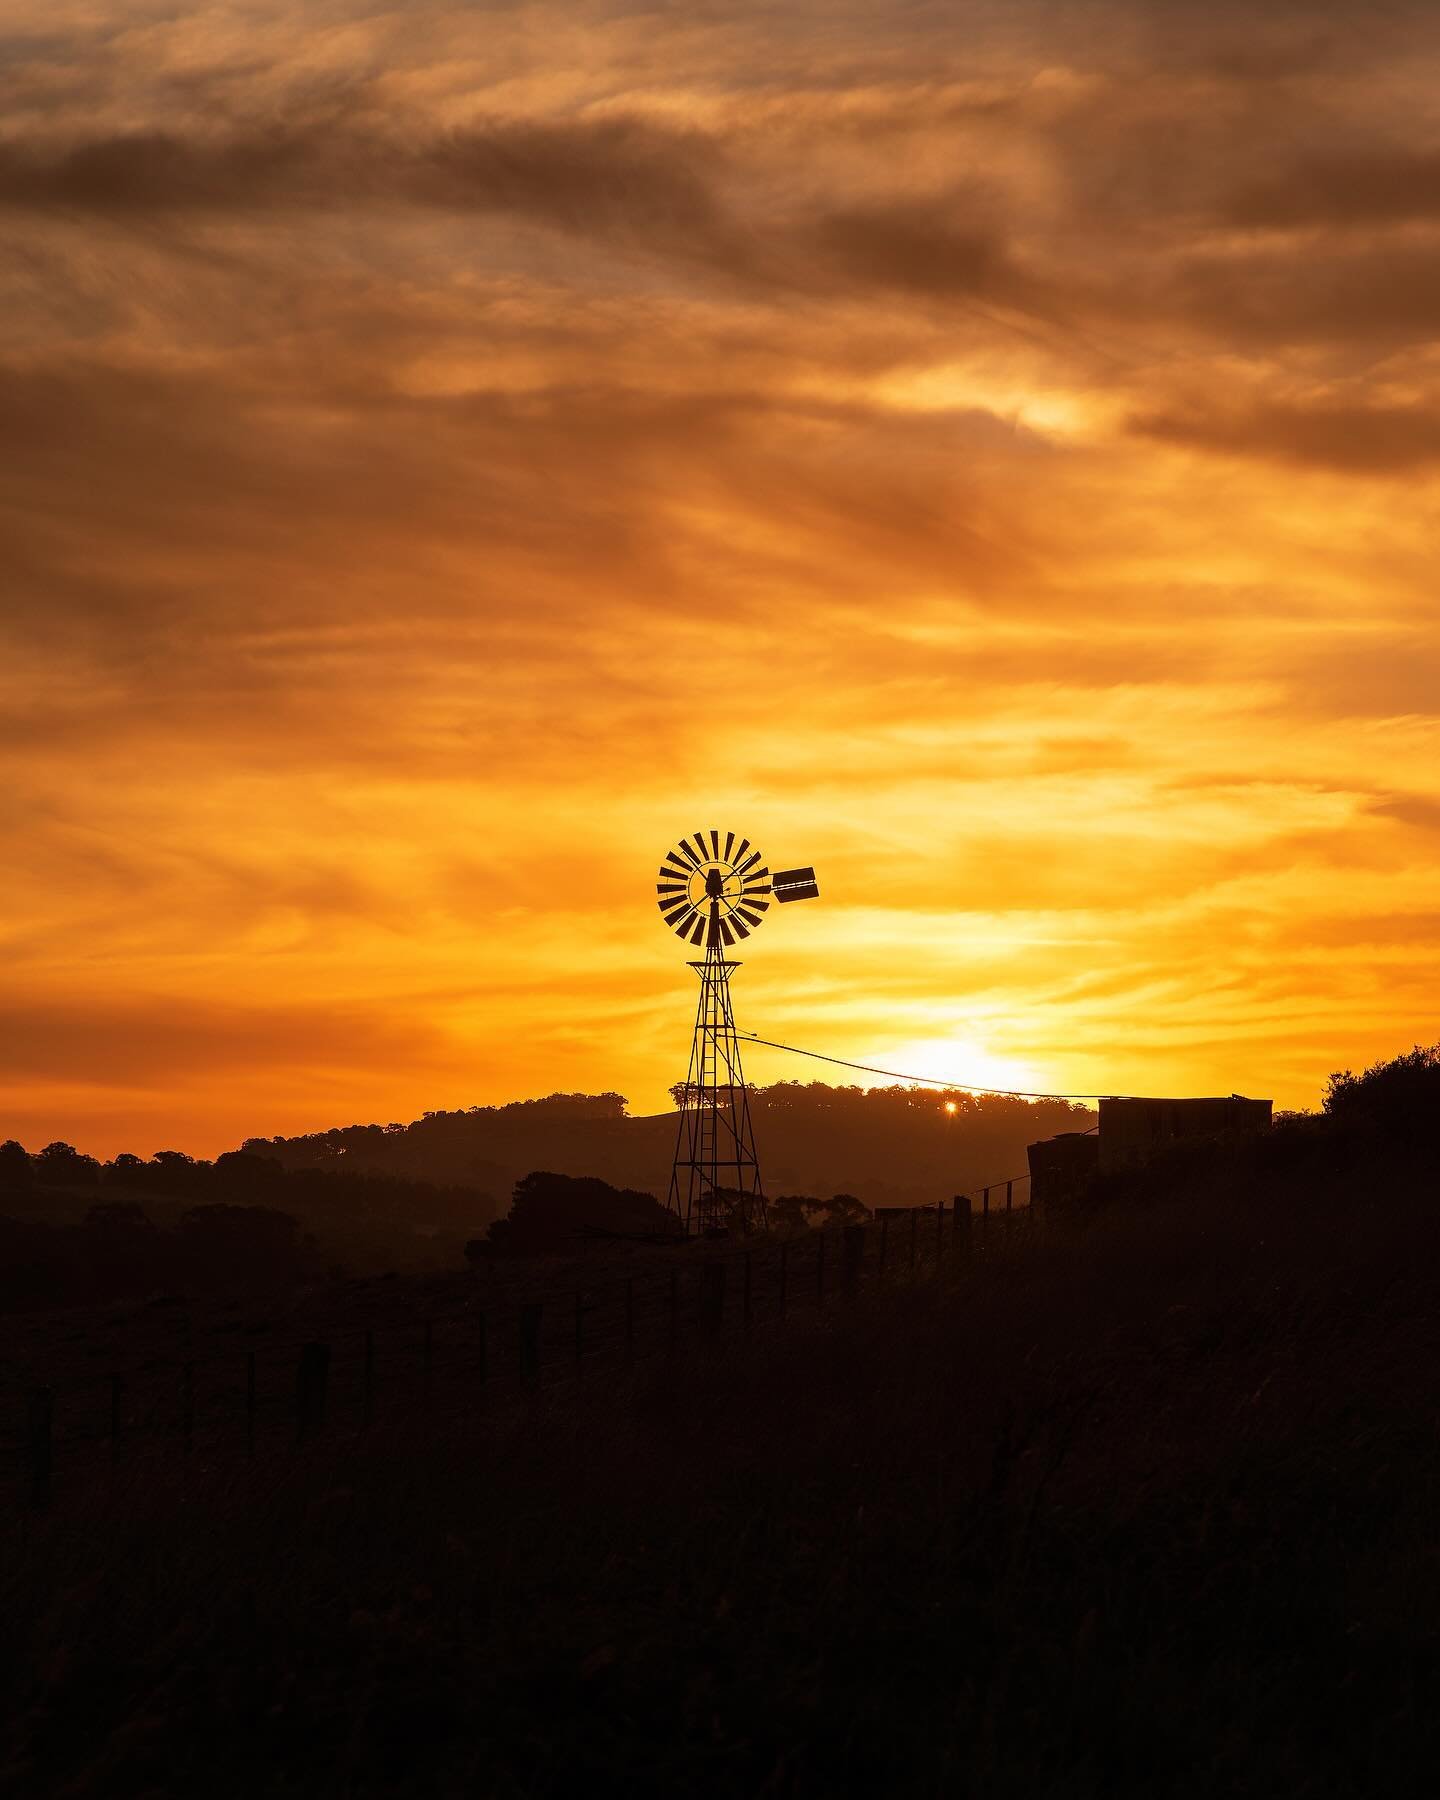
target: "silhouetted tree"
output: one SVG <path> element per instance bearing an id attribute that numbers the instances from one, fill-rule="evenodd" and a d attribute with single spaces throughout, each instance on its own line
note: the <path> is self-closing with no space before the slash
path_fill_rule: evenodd
<path id="1" fill-rule="evenodd" d="M 840 1193 L 827 1200 L 807 1195 L 782 1195 L 767 1201 L 767 1213 L 771 1230 L 786 1235 L 821 1226 L 830 1228 L 853 1223 L 864 1223 L 870 1216 L 868 1209 L 856 1196 Z"/>
<path id="2" fill-rule="evenodd" d="M 586 1237 L 671 1235 L 677 1227 L 674 1218 L 650 1193 L 616 1188 L 596 1178 L 570 1177 L 537 1170 L 516 1183 L 509 1215 L 489 1226 L 488 1241 L 497 1254 L 539 1254 L 577 1247 Z"/>
<path id="3" fill-rule="evenodd" d="M 285 1174 L 282 1164 L 274 1158 L 243 1151 L 224 1152 L 214 1160 L 213 1170 L 217 1185 L 226 1192 L 255 1193 L 273 1188 L 284 1182 Z"/>
<path id="4" fill-rule="evenodd" d="M 869 1219 L 869 1210 L 856 1196 L 842 1193 L 833 1196 L 824 1206 L 825 1224 L 833 1226 L 863 1223 Z"/>
<path id="5" fill-rule="evenodd" d="M 1349 1071 L 1331 1073 L 1324 1100 L 1324 1114 L 1339 1121 L 1369 1126 L 1405 1140 L 1432 1137 L 1440 1120 L 1440 1046 L 1416 1046 L 1409 1052 L 1374 1064 L 1358 1077 Z"/>
<path id="6" fill-rule="evenodd" d="M 147 1165 L 143 1159 L 131 1152 L 121 1152 L 102 1169 L 102 1186 L 113 1189 L 131 1189 L 144 1186 L 146 1177 Z"/>
<path id="7" fill-rule="evenodd" d="M 208 1165 L 196 1163 L 195 1159 L 187 1154 L 176 1150 L 160 1150 L 153 1155 L 146 1167 L 146 1185 L 158 1192 L 180 1195 L 197 1193 L 197 1172 L 208 1171 Z"/>
<path id="8" fill-rule="evenodd" d="M 45 1146 L 40 1152 L 36 1167 L 39 1180 L 46 1185 L 64 1186 L 93 1184 L 98 1179 L 100 1166 L 96 1158 L 81 1153 L 64 1141 L 57 1140 Z"/>
<path id="9" fill-rule="evenodd" d="M 770 1229 L 783 1235 L 793 1234 L 808 1229 L 813 1214 L 820 1209 L 823 1203 L 817 1197 L 805 1195 L 781 1195 L 767 1201 L 767 1213 Z"/>
<path id="10" fill-rule="evenodd" d="M 6 1140 L 0 1147 L 0 1189 L 22 1189 L 30 1187 L 34 1180 L 34 1171 L 30 1157 L 21 1144 L 14 1140 Z"/>

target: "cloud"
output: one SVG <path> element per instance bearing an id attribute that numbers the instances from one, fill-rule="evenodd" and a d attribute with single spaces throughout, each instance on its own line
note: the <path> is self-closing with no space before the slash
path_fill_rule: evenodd
<path id="1" fill-rule="evenodd" d="M 1440 218 L 1440 150 L 1390 149 L 1360 149 L 1348 154 L 1307 157 L 1280 172 L 1239 186 L 1228 199 L 1224 215 L 1237 226 L 1270 229 L 1385 225 Z"/>
<path id="2" fill-rule="evenodd" d="M 392 1062 L 422 1060 L 434 1068 L 441 1061 L 444 1036 L 425 1024 L 374 1010 L 344 1008 L 330 1011 L 261 1000 L 244 1005 L 182 1000 L 161 994 L 70 998 L 52 1001 L 11 999 L 0 1013 L 0 1080 L 22 1084 L 63 1081 L 107 1085 L 123 1070 L 125 1086 L 154 1088 L 252 1070 L 262 1059 L 277 1079 L 282 1072 L 313 1068 L 382 1070 Z"/>
<path id="3" fill-rule="evenodd" d="M 132 132 L 48 147 L 15 139 L 0 144 L 0 207 L 67 210 L 124 218 L 142 214 L 255 212 L 391 205 L 433 206 L 462 213 L 514 213 L 580 232 L 685 233 L 714 227 L 717 212 L 705 168 L 717 161 L 717 146 L 698 135 L 624 117 L 590 121 L 494 120 L 423 137 L 330 123 L 201 136 L 163 131 Z"/>
<path id="4" fill-rule="evenodd" d="M 944 201 L 928 204 L 834 212 L 820 219 L 814 235 L 823 255 L 845 278 L 934 298 L 980 297 L 1019 301 L 1029 300 L 1031 285 L 1011 262 L 997 233 L 983 227 L 966 228 L 963 207 Z"/>
<path id="5" fill-rule="evenodd" d="M 1378 814 L 1428 833 L 1440 832 L 1440 799 L 1414 794 L 1394 794 L 1378 797 L 1373 804 L 1373 810 Z"/>
<path id="6" fill-rule="evenodd" d="M 24 10 L 0 75 L 1 559 L 0 838 L 9 879 L 1 936 L 12 981 L 12 1084 L 32 1135 L 126 1144 L 125 1119 L 182 1109 L 200 1150 L 248 1133 L 594 1083 L 658 1104 L 692 997 L 647 906 L 654 859 L 678 831 L 714 818 L 821 867 L 823 901 L 801 931 L 769 930 L 744 972 L 750 1016 L 847 1054 L 906 1019 L 961 1021 L 1064 1086 L 1135 1085 L 1122 1057 L 1142 1029 L 1156 1046 L 1155 1083 L 1265 1089 L 1274 1051 L 1298 1100 L 1346 1031 L 1356 1062 L 1386 1049 L 1377 973 L 1429 929 L 1421 837 L 1437 738 L 1428 519 L 1415 497 L 1440 441 L 1429 417 L 1440 265 L 1429 206 L 1432 36 L 1416 9 L 1021 4 L 956 20 L 939 6 L 651 11 L 620 5 L 374 11 L 333 4 L 180 14 L 148 5 Z M 1343 914 L 1369 949 L 1344 979 L 1318 966 L 1308 926 Z"/>
<path id="7" fill-rule="evenodd" d="M 1328 404 L 1288 405 L 1270 402 L 1238 413 L 1186 414 L 1157 413 L 1135 419 L 1131 428 L 1144 435 L 1173 443 L 1221 453 L 1288 462 L 1347 473 L 1392 476 L 1423 469 L 1440 460 L 1440 418 L 1432 407 Z"/>

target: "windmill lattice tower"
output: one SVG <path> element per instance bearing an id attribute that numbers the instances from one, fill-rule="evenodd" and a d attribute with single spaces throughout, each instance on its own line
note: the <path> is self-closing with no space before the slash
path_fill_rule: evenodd
<path id="1" fill-rule="evenodd" d="M 707 1235 L 734 1228 L 744 1234 L 766 1227 L 766 1207 L 730 995 L 730 977 L 742 965 L 725 954 L 761 924 L 772 898 L 780 904 L 819 896 L 813 867 L 771 873 L 750 840 L 713 830 L 683 839 L 667 854 L 658 872 L 657 899 L 663 918 L 682 940 L 705 949 L 704 961 L 691 961 L 701 985 L 687 1078 L 681 1091 L 677 1137 L 667 1203 L 690 1235 Z"/>

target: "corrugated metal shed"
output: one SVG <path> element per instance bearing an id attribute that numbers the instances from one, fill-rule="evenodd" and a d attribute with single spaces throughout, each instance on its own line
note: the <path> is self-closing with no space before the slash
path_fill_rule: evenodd
<path id="1" fill-rule="evenodd" d="M 1236 1096 L 1190 1099 L 1100 1099 L 1097 1133 L 1066 1133 L 1027 1146 L 1032 1205 L 1065 1200 L 1079 1193 L 1096 1173 L 1138 1166 L 1173 1145 L 1230 1139 L 1265 1131 L 1271 1123 L 1272 1101 Z"/>
<path id="2" fill-rule="evenodd" d="M 1030 1205 L 1043 1205 L 1071 1198 L 1080 1191 L 1097 1171 L 1099 1166 L 1099 1140 L 1093 1132 L 1062 1134 L 1027 1146 L 1027 1158 L 1031 1178 Z"/>
<path id="3" fill-rule="evenodd" d="M 1102 1099 L 1099 1103 L 1099 1166 L 1103 1171 L 1139 1165 L 1158 1152 L 1174 1144 L 1235 1137 L 1267 1130 L 1271 1121 L 1272 1101 L 1233 1095 L 1226 1097 L 1185 1099 Z"/>

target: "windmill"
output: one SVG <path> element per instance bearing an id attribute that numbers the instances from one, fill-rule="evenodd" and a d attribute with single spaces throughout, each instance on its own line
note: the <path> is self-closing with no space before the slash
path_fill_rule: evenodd
<path id="1" fill-rule="evenodd" d="M 726 954 L 761 924 L 772 898 L 780 904 L 819 897 L 813 867 L 771 873 L 748 839 L 714 830 L 683 839 L 666 854 L 657 875 L 657 901 L 666 924 L 693 947 L 705 946 L 704 961 L 690 961 L 701 982 L 688 1075 L 681 1092 L 677 1138 L 667 1204 L 683 1223 L 688 1236 L 724 1230 L 731 1217 L 743 1233 L 766 1225 L 765 1204 L 730 997 L 730 977 L 741 965 Z"/>

